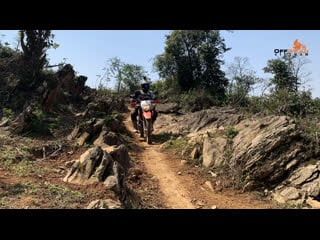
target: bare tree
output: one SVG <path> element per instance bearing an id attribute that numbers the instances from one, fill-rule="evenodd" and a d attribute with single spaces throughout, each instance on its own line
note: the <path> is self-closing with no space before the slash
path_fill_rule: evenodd
<path id="1" fill-rule="evenodd" d="M 261 81 L 256 75 L 255 71 L 251 70 L 250 64 L 249 63 L 249 59 L 246 57 L 235 57 L 233 63 L 230 64 L 227 71 L 227 74 L 229 77 L 230 82 L 228 87 L 227 92 L 228 97 L 231 104 L 243 104 L 245 99 L 248 95 L 251 90 L 253 90 L 253 85 Z"/>
<path id="2" fill-rule="evenodd" d="M 311 75 L 311 72 L 310 71 L 306 71 L 305 66 L 306 64 L 311 63 L 310 59 L 308 59 L 304 56 L 299 56 L 295 55 L 297 56 L 288 57 L 288 62 L 289 68 L 290 68 L 293 75 L 296 79 L 297 80 L 296 85 L 296 91 L 298 91 L 299 86 L 305 85 L 311 79 L 307 78 Z"/>

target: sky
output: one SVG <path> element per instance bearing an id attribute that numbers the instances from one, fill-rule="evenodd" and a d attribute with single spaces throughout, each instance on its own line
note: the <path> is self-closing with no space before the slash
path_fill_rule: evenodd
<path id="1" fill-rule="evenodd" d="M 115 57 L 120 58 L 122 62 L 139 65 L 143 66 L 151 80 L 155 81 L 159 79 L 158 74 L 152 70 L 153 60 L 156 55 L 163 53 L 165 45 L 165 35 L 170 34 L 171 30 L 51 30 L 55 34 L 54 41 L 60 45 L 57 49 L 49 49 L 47 53 L 51 65 L 63 62 L 71 63 L 78 75 L 84 75 L 88 77 L 86 84 L 93 88 L 98 86 L 98 75 L 103 75 L 108 59 Z M 221 34 L 225 41 L 226 46 L 232 49 L 226 52 L 222 57 L 226 64 L 221 69 L 226 70 L 228 65 L 233 62 L 234 57 L 248 57 L 252 70 L 256 71 L 258 77 L 266 78 L 270 78 L 271 74 L 265 74 L 262 69 L 266 66 L 268 60 L 277 58 L 274 53 L 274 49 L 292 49 L 294 40 L 297 39 L 307 47 L 309 54 L 305 57 L 311 62 L 305 65 L 305 70 L 312 73 L 309 77 L 309 81 L 306 85 L 306 89 L 311 89 L 313 97 L 320 97 L 320 30 L 237 30 L 233 31 L 221 31 Z M 1 42 L 9 42 L 12 46 L 16 46 L 17 30 L 0 30 L 0 38 Z M 112 83 L 108 83 L 107 87 L 113 87 Z"/>

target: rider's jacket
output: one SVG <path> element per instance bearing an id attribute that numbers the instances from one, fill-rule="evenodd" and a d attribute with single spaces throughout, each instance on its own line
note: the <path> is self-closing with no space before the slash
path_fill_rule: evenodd
<path id="1" fill-rule="evenodd" d="M 152 100 L 157 99 L 157 98 L 156 94 L 152 91 L 149 91 L 146 93 L 141 90 L 137 90 L 139 91 L 136 91 L 134 95 L 134 99 L 139 101 L 144 100 Z"/>

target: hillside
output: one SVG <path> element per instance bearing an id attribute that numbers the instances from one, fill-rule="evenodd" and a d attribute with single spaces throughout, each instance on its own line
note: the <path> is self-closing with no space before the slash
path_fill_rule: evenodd
<path id="1" fill-rule="evenodd" d="M 150 146 L 141 138 L 133 133 L 128 110 L 124 101 L 110 102 L 106 104 L 89 103 L 87 108 L 67 110 L 62 114 L 58 112 L 60 126 L 52 129 L 52 137 L 38 137 L 27 134 L 24 137 L 10 133 L 10 121 L 0 126 L 1 139 L 1 163 L 0 168 L 1 208 L 191 208 L 205 208 L 210 209 L 219 208 L 258 208 L 262 209 L 275 208 L 317 208 L 319 191 L 318 165 L 312 154 L 305 144 L 304 139 L 294 120 L 284 116 L 246 116 L 236 109 L 214 108 L 187 114 L 167 113 L 161 112 L 155 125 L 153 142 Z M 116 109 L 123 109 L 123 113 L 116 114 L 111 108 L 102 112 L 101 106 L 110 106 L 117 105 Z"/>

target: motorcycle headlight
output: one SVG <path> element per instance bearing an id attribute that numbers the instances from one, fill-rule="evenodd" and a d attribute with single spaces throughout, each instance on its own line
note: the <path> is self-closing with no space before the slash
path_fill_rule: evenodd
<path id="1" fill-rule="evenodd" d="M 149 105 L 145 105 L 144 107 L 143 105 L 143 110 L 146 111 L 150 111 L 150 106 Z"/>

